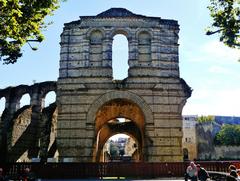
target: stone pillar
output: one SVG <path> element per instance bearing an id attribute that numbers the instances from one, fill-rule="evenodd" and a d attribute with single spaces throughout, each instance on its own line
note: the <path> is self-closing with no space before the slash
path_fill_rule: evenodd
<path id="1" fill-rule="evenodd" d="M 102 52 L 103 50 L 103 55 L 102 66 L 105 67 L 111 67 L 112 65 L 112 43 L 113 39 L 109 37 L 108 37 L 104 39 L 103 42 L 103 47 Z"/>
<path id="2" fill-rule="evenodd" d="M 41 114 L 44 103 L 44 102 L 43 98 L 40 97 L 38 84 L 34 85 L 36 86 L 33 86 L 33 91 L 31 99 L 32 110 L 31 121 L 31 128 L 33 133 L 31 141 L 32 142 L 32 146 L 30 152 L 31 153 L 30 157 L 35 157 L 33 158 L 39 157 L 40 138 L 40 134 L 42 129 L 40 125 L 41 123 Z"/>
<path id="3" fill-rule="evenodd" d="M 134 37 L 135 38 L 128 39 L 129 43 L 129 58 L 128 63 L 129 61 L 129 67 L 131 68 L 137 66 L 138 66 L 138 40 Z"/>
<path id="4" fill-rule="evenodd" d="M 153 37 L 151 41 L 151 50 L 152 54 L 151 52 L 152 66 L 154 67 L 158 67 L 160 64 L 161 59 L 160 56 L 160 48 L 159 48 L 161 44 L 160 45 L 159 36 L 159 31 L 157 31 L 155 30 L 153 34 Z"/>

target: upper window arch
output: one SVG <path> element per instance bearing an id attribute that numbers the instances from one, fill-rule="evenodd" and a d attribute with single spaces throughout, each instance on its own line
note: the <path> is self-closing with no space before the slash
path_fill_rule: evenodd
<path id="1" fill-rule="evenodd" d="M 103 37 L 103 33 L 99 30 L 93 30 L 92 32 L 91 30 L 90 37 L 90 43 L 93 44 L 101 44 L 104 36 Z"/>
<path id="2" fill-rule="evenodd" d="M 128 77 L 128 72 L 129 66 L 128 62 L 129 50 L 128 40 L 126 36 L 126 35 L 118 33 L 118 34 L 116 33 L 113 38 L 112 47 L 112 66 L 113 76 L 113 80 L 122 80 Z"/>
<path id="3" fill-rule="evenodd" d="M 50 90 L 52 91 L 47 92 L 43 99 L 42 100 L 42 107 L 47 107 L 51 104 L 55 102 L 56 102 L 56 94 L 54 90 Z"/>
<path id="4" fill-rule="evenodd" d="M 131 33 L 126 29 L 115 29 L 110 33 L 112 38 L 114 38 L 115 35 L 121 35 L 125 36 L 127 40 L 129 40 L 131 35 Z"/>
<path id="5" fill-rule="evenodd" d="M 151 42 L 151 37 L 150 33 L 146 31 L 143 31 L 139 33 L 138 36 L 138 41 L 140 45 L 149 45 Z"/>
<path id="6" fill-rule="evenodd" d="M 31 105 L 31 98 L 29 93 L 27 92 L 25 93 L 21 96 L 21 97 L 19 101 L 19 105 L 18 105 L 17 109 L 22 108 L 22 107 L 27 105 Z"/>

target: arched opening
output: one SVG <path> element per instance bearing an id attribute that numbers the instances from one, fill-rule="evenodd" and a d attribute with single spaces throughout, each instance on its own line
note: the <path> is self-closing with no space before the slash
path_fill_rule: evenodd
<path id="1" fill-rule="evenodd" d="M 48 107 L 48 106 L 56 101 L 56 93 L 53 91 L 51 91 L 47 93 L 45 97 L 42 101 L 43 108 L 44 107 Z"/>
<path id="2" fill-rule="evenodd" d="M 5 97 L 1 97 L 3 98 L 0 98 L 0 119 L 1 117 L 1 116 L 5 108 L 6 101 Z"/>
<path id="3" fill-rule="evenodd" d="M 187 150 L 187 148 L 183 148 L 183 160 L 186 161 L 184 160 L 189 160 L 188 148 Z"/>
<path id="4" fill-rule="evenodd" d="M 106 155 L 107 153 L 105 149 L 104 150 L 104 145 L 108 142 L 109 138 L 117 134 L 124 134 L 130 136 L 135 142 L 133 143 L 137 149 L 135 151 L 130 157 L 132 161 L 143 161 L 144 134 L 144 116 L 140 108 L 134 103 L 129 100 L 123 99 L 114 99 L 104 104 L 99 110 L 96 115 L 96 121 L 95 126 L 97 139 L 96 140 L 94 154 L 93 152 L 94 157 L 94 161 L 100 162 L 108 160 L 111 158 L 114 159 L 117 159 Z"/>
<path id="5" fill-rule="evenodd" d="M 31 99 L 29 94 L 27 93 L 25 93 L 21 98 L 19 102 L 19 107 L 17 108 L 22 108 L 23 106 L 30 105 L 30 101 Z"/>
<path id="6" fill-rule="evenodd" d="M 122 80 L 127 77 L 128 77 L 128 67 L 129 69 L 128 60 L 128 41 L 125 35 L 118 34 L 113 37 L 112 56 L 112 62 L 113 76 L 113 80 Z"/>
<path id="7" fill-rule="evenodd" d="M 135 161 L 137 153 L 137 144 L 135 139 L 130 136 L 126 134 L 118 134 L 111 136 L 106 142 L 103 147 L 102 154 L 101 155 L 102 160 L 99 161 L 106 162 L 120 162 L 122 161 L 127 162 L 131 162 Z"/>

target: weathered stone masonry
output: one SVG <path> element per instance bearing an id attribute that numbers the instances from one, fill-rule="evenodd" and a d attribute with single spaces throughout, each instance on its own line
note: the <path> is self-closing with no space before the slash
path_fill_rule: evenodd
<path id="1" fill-rule="evenodd" d="M 0 124 L 0 161 L 9 161 L 14 162 L 18 160 L 25 161 L 31 161 L 31 159 L 41 156 L 43 160 L 47 158 L 47 154 L 50 149 L 44 149 L 45 147 L 52 146 L 55 139 L 53 135 L 56 130 L 51 130 L 51 127 L 57 126 L 55 120 L 56 114 L 56 107 L 53 103 L 49 108 L 44 108 L 44 99 L 47 93 L 51 91 L 56 92 L 56 82 L 52 81 L 35 84 L 31 86 L 26 85 L 22 85 L 15 87 L 9 87 L 5 89 L 0 89 L 0 98 L 5 97 L 6 102 L 4 111 L 1 117 Z M 20 109 L 20 100 L 22 96 L 27 93 L 30 95 L 30 105 L 25 106 Z M 47 119 L 45 115 L 50 113 L 47 117 Z M 51 148 L 56 151 L 56 148 Z"/>
<path id="2" fill-rule="evenodd" d="M 137 154 L 138 161 L 158 162 L 163 161 L 181 161 L 183 157 L 182 150 L 182 109 L 187 99 L 191 94 L 191 90 L 184 80 L 179 77 L 178 37 L 179 27 L 177 21 L 162 19 L 158 17 L 150 17 L 134 14 L 126 9 L 118 8 L 113 8 L 94 16 L 81 16 L 79 20 L 65 24 L 60 43 L 61 47 L 59 77 L 57 82 L 45 82 L 27 86 L 23 85 L 0 90 L 0 98 L 5 97 L 6 101 L 5 109 L 0 121 L 0 141 L 2 161 L 16 161 L 20 158 L 29 159 L 39 157 L 44 161 L 49 157 L 53 157 L 57 149 L 59 153 L 59 161 L 95 162 L 101 161 L 103 147 L 107 139 L 118 133 L 125 133 L 132 137 L 137 143 Z M 118 34 L 126 36 L 128 43 L 128 77 L 123 80 L 113 80 L 112 71 L 112 47 L 113 37 Z M 42 108 L 44 98 L 49 91 L 55 91 L 57 96 L 57 109 L 55 103 L 46 109 Z M 19 101 L 24 93 L 29 93 L 31 101 L 30 105 L 19 109 Z M 113 124 L 116 118 L 125 118 L 130 121 L 120 125 Z"/>
<path id="3" fill-rule="evenodd" d="M 134 14 L 125 9 L 119 8 L 113 8 L 94 16 L 81 16 L 80 20 L 66 23 L 61 38 L 61 55 L 59 77 L 57 84 L 58 122 L 57 135 L 58 148 L 61 159 L 68 158 L 73 161 L 99 161 L 99 153 L 105 140 L 111 136 L 112 132 L 104 132 L 103 129 L 109 120 L 119 117 L 124 117 L 133 121 L 141 135 L 134 135 L 130 132 L 125 132 L 133 137 L 138 136 L 137 140 L 141 146 L 140 150 L 141 156 L 140 161 L 178 161 L 182 160 L 182 125 L 181 112 L 187 98 L 191 96 L 191 91 L 185 81 L 179 77 L 178 52 L 178 38 L 179 26 L 176 20 L 167 20 L 156 17 L 148 17 Z M 123 80 L 113 80 L 112 73 L 112 45 L 113 37 L 117 34 L 125 35 L 128 41 L 129 64 L 128 77 Z"/>

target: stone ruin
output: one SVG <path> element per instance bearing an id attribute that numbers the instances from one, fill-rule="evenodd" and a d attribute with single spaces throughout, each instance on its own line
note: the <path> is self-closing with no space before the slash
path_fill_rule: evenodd
<path id="1" fill-rule="evenodd" d="M 122 8 L 112 8 L 95 16 L 80 16 L 79 20 L 65 24 L 61 38 L 60 68 L 58 82 L 45 82 L 28 86 L 0 89 L 0 97 L 6 97 L 6 107 L 1 120 L 1 150 L 8 160 L 16 161 L 21 153 L 28 150 L 28 157 L 39 157 L 45 160 L 58 152 L 59 161 L 82 162 L 103 162 L 103 146 L 110 137 L 121 132 L 130 136 L 137 142 L 136 156 L 138 161 L 152 162 L 183 161 L 182 144 L 182 110 L 187 100 L 191 95 L 191 90 L 184 80 L 180 78 L 179 71 L 178 39 L 179 27 L 177 21 L 139 15 Z M 122 80 L 113 80 L 112 55 L 112 49 L 113 37 L 119 34 L 124 35 L 128 41 L 128 77 Z M 56 91 L 57 101 L 47 109 L 43 110 L 41 102 L 46 94 L 50 90 Z M 26 91 L 31 95 L 31 105 L 17 110 L 18 100 Z M 119 123 L 115 121 L 119 118 L 126 118 L 127 122 Z M 15 133 L 17 124 L 21 124 L 22 128 Z M 16 138 L 23 138 L 22 141 Z"/>

